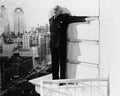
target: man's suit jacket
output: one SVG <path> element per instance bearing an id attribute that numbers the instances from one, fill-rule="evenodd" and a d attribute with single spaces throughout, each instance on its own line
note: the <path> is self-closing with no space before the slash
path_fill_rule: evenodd
<path id="1" fill-rule="evenodd" d="M 55 20 L 54 17 L 53 17 L 49 19 L 50 27 L 50 31 L 51 35 L 50 39 L 51 37 L 50 42 L 50 47 L 66 47 L 66 42 L 67 44 L 66 40 L 67 42 L 67 30 L 68 26 L 70 23 L 81 22 L 85 22 L 85 18 L 88 18 L 86 17 L 76 16 L 72 16 L 68 14 L 60 14 Z"/>

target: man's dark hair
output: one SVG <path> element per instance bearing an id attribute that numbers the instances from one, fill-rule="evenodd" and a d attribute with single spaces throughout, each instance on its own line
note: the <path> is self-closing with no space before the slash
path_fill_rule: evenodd
<path id="1" fill-rule="evenodd" d="M 58 5 L 56 5 L 56 8 L 55 6 L 54 11 L 56 11 L 60 8 L 62 7 Z"/>

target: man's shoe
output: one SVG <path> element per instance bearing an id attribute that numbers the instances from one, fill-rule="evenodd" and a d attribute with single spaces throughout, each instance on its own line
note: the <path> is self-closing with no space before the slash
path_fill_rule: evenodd
<path id="1" fill-rule="evenodd" d="M 65 83 L 60 83 L 59 86 L 63 86 L 67 84 Z"/>

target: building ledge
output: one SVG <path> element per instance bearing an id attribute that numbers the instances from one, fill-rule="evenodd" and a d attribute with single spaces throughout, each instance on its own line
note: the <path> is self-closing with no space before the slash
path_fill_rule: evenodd
<path id="1" fill-rule="evenodd" d="M 40 85 L 41 81 L 48 80 L 52 80 L 52 74 L 50 74 L 40 77 L 30 80 L 28 81 L 31 83 L 36 86 L 40 86 L 39 83 Z"/>
<path id="2" fill-rule="evenodd" d="M 99 96 L 97 95 L 104 96 L 108 96 L 109 92 L 109 82 L 108 78 L 102 78 L 100 77 L 96 78 L 74 79 L 64 79 L 56 80 L 52 80 L 52 74 L 48 74 L 50 75 L 47 75 L 34 79 L 28 81 L 33 84 L 34 86 L 35 84 L 35 88 L 36 92 L 42 96 L 54 96 L 52 95 L 48 95 L 51 94 L 58 94 L 55 96 L 63 96 L 61 95 L 70 96 L 83 96 L 84 92 L 86 95 L 84 96 Z M 63 84 L 62 86 L 60 85 Z M 94 94 L 91 94 L 92 93 Z"/>

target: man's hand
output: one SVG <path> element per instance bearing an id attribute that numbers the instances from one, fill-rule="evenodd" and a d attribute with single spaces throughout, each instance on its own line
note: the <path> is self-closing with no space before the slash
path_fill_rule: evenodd
<path id="1" fill-rule="evenodd" d="M 90 24 L 90 22 L 98 19 L 98 16 L 91 16 L 87 18 L 85 18 L 85 19 L 88 24 Z"/>

